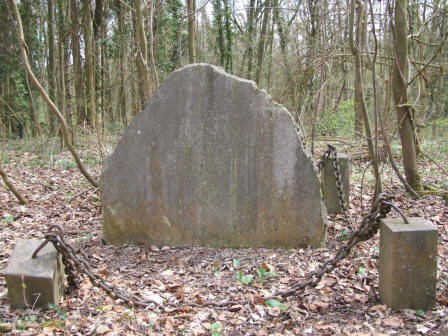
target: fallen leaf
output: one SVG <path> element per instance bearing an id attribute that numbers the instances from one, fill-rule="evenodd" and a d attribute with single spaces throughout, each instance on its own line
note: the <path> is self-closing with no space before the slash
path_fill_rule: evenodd
<path id="1" fill-rule="evenodd" d="M 174 318 L 171 316 L 167 316 L 165 321 L 164 328 L 167 330 L 174 330 L 174 324 L 175 326 Z"/>
<path id="2" fill-rule="evenodd" d="M 382 320 L 382 323 L 388 326 L 395 328 L 401 327 L 403 323 L 403 321 L 400 317 L 396 316 L 388 316 Z"/>
<path id="3" fill-rule="evenodd" d="M 111 330 L 107 325 L 101 324 L 103 325 L 99 325 L 96 329 L 97 330 L 95 330 L 98 335 L 103 335 L 112 331 Z"/>

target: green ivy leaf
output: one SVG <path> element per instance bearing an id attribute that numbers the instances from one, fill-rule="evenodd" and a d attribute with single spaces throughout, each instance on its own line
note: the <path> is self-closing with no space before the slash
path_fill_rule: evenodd
<path id="1" fill-rule="evenodd" d="M 415 314 L 418 316 L 423 316 L 425 314 L 423 310 L 421 309 L 417 309 L 419 310 L 416 310 Z"/>
<path id="2" fill-rule="evenodd" d="M 282 311 L 286 311 L 287 309 L 287 307 L 280 301 L 276 299 L 269 299 L 265 301 L 266 305 L 272 307 L 279 307 Z"/>
<path id="3" fill-rule="evenodd" d="M 242 278 L 242 282 L 246 285 L 248 285 L 252 282 L 253 276 L 251 275 L 244 275 Z"/>
<path id="4" fill-rule="evenodd" d="M 235 267 L 239 267 L 240 266 L 240 262 L 239 259 L 235 258 L 233 260 L 233 266 Z"/>

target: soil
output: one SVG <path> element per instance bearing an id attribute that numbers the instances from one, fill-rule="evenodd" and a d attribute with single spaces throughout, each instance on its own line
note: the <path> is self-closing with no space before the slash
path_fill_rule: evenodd
<path id="1" fill-rule="evenodd" d="M 427 312 L 410 310 L 393 311 L 378 299 L 379 234 L 355 247 L 349 257 L 341 261 L 332 273 L 325 275 L 317 287 L 306 290 L 302 295 L 271 302 L 272 307 L 261 302 L 259 298 L 281 289 L 288 289 L 292 283 L 303 278 L 333 254 L 346 238 L 347 231 L 342 215 L 329 215 L 327 243 L 324 247 L 286 250 L 257 248 L 239 249 L 199 247 L 147 246 L 111 246 L 103 244 L 102 235 L 100 198 L 98 190 L 90 186 L 77 169 L 69 153 L 41 154 L 38 146 L 17 140 L 3 143 L 2 165 L 13 183 L 30 202 L 21 206 L 4 184 L 0 184 L 0 274 L 4 273 L 17 239 L 42 238 L 49 224 L 58 224 L 64 227 L 67 241 L 84 251 L 93 270 L 105 278 L 109 283 L 143 298 L 160 301 L 162 306 L 152 305 L 147 308 L 134 307 L 110 298 L 100 289 L 93 286 L 87 277 L 80 275 L 80 287 L 65 295 L 59 307 L 16 309 L 10 309 L 4 277 L 0 277 L 0 333 L 27 335 L 50 335 L 57 334 L 82 335 L 247 335 L 448 335 L 448 231 L 448 216 L 447 203 L 441 195 L 426 194 L 416 201 L 407 194 L 387 164 L 383 166 L 384 192 L 396 195 L 396 204 L 409 216 L 423 216 L 437 226 L 439 231 L 437 296 L 435 308 Z M 356 158 L 351 161 L 352 171 L 350 202 L 350 216 L 357 225 L 369 210 L 372 199 L 372 179 L 365 162 Z M 434 164 L 421 159 L 423 182 L 438 186 L 447 192 L 447 179 Z M 97 153 L 86 144 L 80 151 L 83 160 L 94 174 L 99 175 L 101 166 Z M 240 300 L 249 299 L 253 303 L 219 308 L 201 306 L 204 301 Z M 398 212 L 392 211 L 390 217 L 399 217 Z"/>

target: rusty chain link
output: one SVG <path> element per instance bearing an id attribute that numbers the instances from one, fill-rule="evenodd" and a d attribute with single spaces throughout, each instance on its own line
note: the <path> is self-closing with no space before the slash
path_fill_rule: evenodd
<path id="1" fill-rule="evenodd" d="M 339 203 L 342 210 L 345 221 L 350 230 L 354 232 L 355 228 L 350 218 L 347 207 L 347 204 L 345 200 L 345 194 L 343 190 L 341 174 L 339 161 L 337 153 L 336 147 L 329 144 L 327 144 L 328 148 L 323 154 L 321 160 L 318 162 L 317 167 L 320 172 L 331 157 L 333 166 L 335 178 L 337 192 L 338 192 Z"/>
<path id="2" fill-rule="evenodd" d="M 381 218 L 385 218 L 392 208 L 399 210 L 393 202 L 394 197 L 384 194 L 380 194 L 369 213 L 365 216 L 359 228 L 353 232 L 348 239 L 347 243 L 340 247 L 334 256 L 323 263 L 318 270 L 309 273 L 305 279 L 292 284 L 288 290 L 281 290 L 274 293 L 270 296 L 259 298 L 264 301 L 272 298 L 285 297 L 302 294 L 306 288 L 313 288 L 318 284 L 324 275 L 334 270 L 339 262 L 348 256 L 352 248 L 360 242 L 368 240 L 376 234 L 379 228 L 379 222 Z M 136 296 L 128 292 L 118 289 L 117 287 L 107 283 L 104 278 L 92 271 L 91 267 L 86 260 L 77 256 L 79 252 L 69 243 L 64 238 L 64 231 L 61 226 L 54 224 L 49 227 L 49 231 L 44 235 L 45 241 L 33 252 L 33 259 L 37 254 L 48 242 L 52 243 L 58 252 L 62 255 L 62 259 L 68 279 L 69 289 L 73 289 L 78 286 L 76 269 L 80 273 L 85 274 L 95 286 L 102 288 L 112 299 L 120 299 L 125 303 L 146 308 L 152 304 L 159 305 L 161 304 L 153 300 L 147 300 L 143 301 Z M 195 306 L 212 306 L 218 308 L 226 307 L 251 303 L 251 300 L 240 300 L 230 301 L 227 300 L 219 302 L 213 302 L 209 301 L 199 303 L 184 303 L 184 305 Z M 56 227 L 57 231 L 52 230 Z"/>

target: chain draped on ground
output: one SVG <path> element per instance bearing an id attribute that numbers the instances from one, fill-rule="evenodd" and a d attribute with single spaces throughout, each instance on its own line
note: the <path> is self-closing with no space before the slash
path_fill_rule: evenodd
<path id="1" fill-rule="evenodd" d="M 260 303 L 273 298 L 285 298 L 291 296 L 299 295 L 304 292 L 306 288 L 312 288 L 316 286 L 325 274 L 329 273 L 335 269 L 340 261 L 347 257 L 354 246 L 361 242 L 369 239 L 375 235 L 379 228 L 380 219 L 385 217 L 390 211 L 392 207 L 397 209 L 393 201 L 395 197 L 384 194 L 380 194 L 374 203 L 371 210 L 364 218 L 358 229 L 352 232 L 346 243 L 340 247 L 334 256 L 323 263 L 318 270 L 309 273 L 305 279 L 294 283 L 286 290 L 281 290 L 276 292 L 269 296 L 263 297 L 259 297 L 255 302 Z M 86 260 L 87 256 L 81 252 L 76 250 L 73 246 L 64 239 L 64 230 L 60 225 L 54 224 L 49 227 L 49 231 L 44 235 L 45 240 L 33 253 L 34 258 L 38 253 L 50 241 L 61 255 L 67 276 L 68 286 L 68 290 L 75 289 L 78 285 L 78 274 L 81 273 L 87 276 L 90 280 L 92 284 L 102 289 L 113 299 L 121 299 L 124 303 L 145 308 L 150 308 L 161 304 L 153 300 L 142 300 L 138 297 L 126 291 L 119 289 L 115 286 L 108 284 L 104 278 L 94 272 L 89 264 Z M 199 303 L 187 302 L 180 303 L 178 305 L 199 307 L 212 306 L 218 309 L 239 305 L 254 303 L 250 300 L 236 300 L 232 301 L 227 300 L 218 302 L 203 302 Z M 83 254 L 84 258 L 78 256 L 78 254 Z"/>

